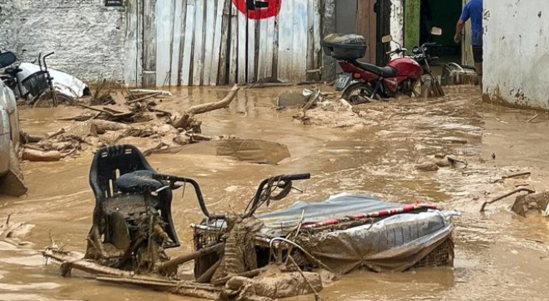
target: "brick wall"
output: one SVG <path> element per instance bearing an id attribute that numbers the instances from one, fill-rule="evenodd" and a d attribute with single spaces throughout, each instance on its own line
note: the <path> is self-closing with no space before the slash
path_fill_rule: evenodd
<path id="1" fill-rule="evenodd" d="M 124 50 L 126 25 L 124 8 L 104 7 L 104 0 L 0 0 L 0 49 L 15 51 L 23 61 L 34 61 L 40 52 L 45 53 L 54 51 L 55 55 L 51 57 L 49 66 L 72 74 L 86 81 L 94 81 L 106 78 L 112 80 L 122 81 L 125 56 Z"/>

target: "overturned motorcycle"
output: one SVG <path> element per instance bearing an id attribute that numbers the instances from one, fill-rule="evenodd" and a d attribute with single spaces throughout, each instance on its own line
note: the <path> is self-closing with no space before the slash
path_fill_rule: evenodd
<path id="1" fill-rule="evenodd" d="M 324 282 L 359 268 L 364 268 L 375 272 L 402 271 L 421 267 L 452 266 L 454 257 L 452 235 L 454 227 L 449 213 L 440 211 L 432 204 L 415 203 L 407 205 L 385 202 L 370 196 L 340 195 L 318 203 L 298 202 L 284 210 L 260 214 L 256 213 L 260 208 L 287 197 L 293 189 L 293 181 L 310 179 L 310 174 L 282 175 L 263 180 L 243 213 L 213 214 L 209 212 L 198 183 L 192 179 L 158 173 L 151 167 L 137 148 L 129 145 L 106 147 L 98 151 L 93 161 L 90 174 L 90 182 L 96 198 L 92 227 L 87 238 L 88 245 L 84 259 L 56 247 L 49 248 L 43 252 L 45 257 L 60 262 L 62 274 L 67 277 L 73 268 L 94 274 L 98 280 L 160 289 L 187 296 L 224 300 L 268 300 L 306 294 L 319 294 Z M 185 188 L 186 184 L 193 187 L 204 218 L 200 224 L 194 225 L 194 253 L 169 258 L 164 250 L 180 246 L 172 216 L 172 191 Z M 179 279 L 177 267 L 194 260 L 194 281 Z"/>

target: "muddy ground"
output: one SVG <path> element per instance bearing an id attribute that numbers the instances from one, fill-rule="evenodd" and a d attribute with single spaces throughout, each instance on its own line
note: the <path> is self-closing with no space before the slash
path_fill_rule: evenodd
<path id="1" fill-rule="evenodd" d="M 350 274 L 320 294 L 326 300 L 546 300 L 549 280 L 549 221 L 540 217 L 517 217 L 508 211 L 514 197 L 489 206 L 485 214 L 478 213 L 483 202 L 523 184 L 540 191 L 549 190 L 549 140 L 545 137 L 549 126 L 549 118 L 542 114 L 532 122 L 527 122 L 535 113 L 482 104 L 476 88 L 451 88 L 446 98 L 435 100 L 400 99 L 389 102 L 362 105 L 357 109 L 364 122 L 359 126 L 341 127 L 306 126 L 294 120 L 295 110 L 277 111 L 273 109 L 277 95 L 288 88 L 240 90 L 237 100 L 226 110 L 221 110 L 202 116 L 204 135 L 236 135 L 242 138 L 262 139 L 287 144 L 293 157 L 276 166 L 251 164 L 213 155 L 209 143 L 188 145 L 178 154 L 153 154 L 148 161 L 161 172 L 196 178 L 202 186 L 210 211 L 242 210 L 261 179 L 275 174 L 311 172 L 312 180 L 297 185 L 304 189 L 304 195 L 294 194 L 285 201 L 272 204 L 270 209 L 282 208 L 296 200 L 317 201 L 339 192 L 370 193 L 395 202 L 432 201 L 446 209 L 459 210 L 463 215 L 455 221 L 456 260 L 454 268 L 423 269 L 399 274 L 377 274 L 361 271 Z M 130 287 L 109 285 L 81 278 L 60 278 L 56 266 L 45 266 L 39 251 L 50 244 L 50 236 L 70 250 L 84 250 L 85 238 L 90 227 L 94 200 L 88 181 L 91 152 L 55 163 L 23 163 L 23 171 L 30 190 L 28 196 L 17 199 L 4 197 L 0 198 L 0 218 L 10 215 L 13 222 L 26 222 L 35 226 L 25 238 L 33 245 L 19 248 L 0 243 L 0 300 L 187 300 L 182 297 Z M 24 130 L 38 134 L 55 131 L 61 127 L 75 127 L 75 122 L 61 122 L 56 119 L 77 112 L 76 108 L 24 109 L 20 112 Z M 184 196 L 179 191 L 174 200 L 174 217 L 183 247 L 175 252 L 186 253 L 192 249 L 190 223 L 199 223 L 202 217 L 197 203 L 188 189 Z M 173 99 L 162 104 L 167 108 L 184 107 L 221 98 L 227 92 L 227 88 L 178 90 Z M 416 170 L 417 162 L 436 154 L 452 155 L 468 161 L 468 167 L 444 167 L 433 173 Z M 500 177 L 518 171 L 532 171 L 531 177 L 498 181 Z M 296 300 L 313 300 L 311 295 Z"/>

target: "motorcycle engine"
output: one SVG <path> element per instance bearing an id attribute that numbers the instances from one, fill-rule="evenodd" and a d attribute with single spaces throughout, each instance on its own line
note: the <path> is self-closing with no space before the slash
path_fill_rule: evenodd
<path id="1" fill-rule="evenodd" d="M 413 85 L 414 87 L 412 80 L 408 79 L 409 80 L 405 80 L 401 85 L 401 93 L 403 94 L 411 97 L 413 93 Z"/>

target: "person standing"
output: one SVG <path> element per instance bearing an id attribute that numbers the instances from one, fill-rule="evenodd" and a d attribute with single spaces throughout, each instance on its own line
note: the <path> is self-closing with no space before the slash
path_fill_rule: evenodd
<path id="1" fill-rule="evenodd" d="M 470 18 L 472 33 L 471 41 L 476 71 L 479 77 L 480 84 L 482 89 L 482 77 L 483 71 L 482 67 L 483 59 L 483 29 L 482 25 L 483 19 L 483 0 L 472 0 L 467 3 L 456 26 L 456 33 L 454 39 L 456 43 L 460 43 L 465 24 Z"/>

